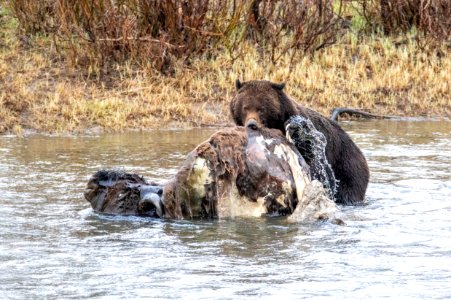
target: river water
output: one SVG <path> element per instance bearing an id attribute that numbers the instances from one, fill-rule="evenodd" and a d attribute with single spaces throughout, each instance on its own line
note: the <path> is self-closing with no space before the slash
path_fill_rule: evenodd
<path id="1" fill-rule="evenodd" d="M 367 206 L 342 207 L 346 227 L 323 222 L 310 225 L 288 224 L 282 219 L 245 219 L 202 221 L 166 221 L 128 217 L 113 217 L 93 213 L 82 194 L 89 176 L 100 168 L 116 168 L 145 175 L 146 179 L 163 182 L 176 172 L 187 153 L 212 133 L 214 129 L 170 130 L 136 133 L 77 136 L 53 136 L 34 135 L 24 138 L 0 136 L 0 299 L 79 299 L 84 298 L 109 299 L 165 298 L 186 299 L 265 299 L 269 298 L 286 299 L 369 299 L 450 299 L 451 292 L 451 121 L 365 121 L 341 123 L 367 156 L 371 172 L 371 180 L 367 194 Z"/>

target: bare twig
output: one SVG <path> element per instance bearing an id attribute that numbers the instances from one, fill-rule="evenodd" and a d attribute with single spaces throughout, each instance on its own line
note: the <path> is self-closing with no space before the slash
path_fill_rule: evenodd
<path id="1" fill-rule="evenodd" d="M 124 37 L 120 38 L 99 38 L 95 39 L 98 41 L 115 42 L 125 41 L 123 40 L 131 41 L 150 42 L 161 44 L 169 48 L 184 48 L 187 46 L 185 45 L 175 45 L 156 39 L 149 38 L 143 37 L 138 38 L 132 37 Z"/>

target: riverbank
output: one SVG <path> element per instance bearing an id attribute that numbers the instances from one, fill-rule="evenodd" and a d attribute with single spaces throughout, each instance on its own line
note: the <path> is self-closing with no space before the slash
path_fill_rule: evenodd
<path id="1" fill-rule="evenodd" d="M 451 100 L 449 71 L 451 67 L 449 48 L 445 45 L 437 48 L 419 47 L 415 41 L 406 37 L 363 36 L 347 33 L 336 44 L 294 62 L 289 52 L 276 63 L 271 63 L 250 44 L 238 59 L 233 59 L 228 53 L 219 53 L 212 58 L 205 55 L 195 59 L 188 65 L 176 62 L 171 75 L 162 75 L 159 71 L 144 70 L 134 65 L 120 64 L 106 70 L 82 69 L 61 55 L 61 51 L 51 39 L 45 36 L 24 36 L 17 32 L 17 20 L 7 14 L 0 16 L 0 133 L 11 132 L 19 135 L 26 130 L 49 133 L 80 132 L 93 128 L 109 131 L 140 130 L 165 127 L 202 126 L 231 124 L 227 105 L 234 94 L 234 80 L 266 79 L 287 84 L 286 91 L 293 99 L 326 115 L 335 107 L 363 108 L 376 114 L 421 117 L 449 118 L 451 114 Z"/>

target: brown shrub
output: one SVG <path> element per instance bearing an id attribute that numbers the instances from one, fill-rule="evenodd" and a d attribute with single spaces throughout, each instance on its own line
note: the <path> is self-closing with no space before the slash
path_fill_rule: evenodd
<path id="1" fill-rule="evenodd" d="M 341 12 L 341 1 L 339 1 L 339 8 L 337 12 L 334 12 L 334 1 L 324 0 L 278 1 L 264 0 L 253 0 L 249 9 L 247 21 L 249 28 L 253 34 L 253 38 L 263 47 L 271 53 L 271 58 L 274 63 L 289 50 L 298 50 L 293 52 L 292 58 L 297 54 L 304 54 L 313 52 L 335 43 L 340 32 L 342 21 L 340 16 Z"/>
<path id="2" fill-rule="evenodd" d="M 420 0 L 419 17 L 419 28 L 425 33 L 432 36 L 437 39 L 441 40 L 445 40 L 449 41 L 451 37 L 451 2 L 448 0 Z"/>
<path id="3" fill-rule="evenodd" d="M 75 65 L 85 62 L 99 66 L 106 65 L 111 61 L 120 61 L 129 60 L 158 69 L 164 72 L 170 71 L 175 59 L 187 62 L 194 56 L 207 53 L 213 54 L 215 50 L 225 49 L 233 55 L 239 55 L 243 39 L 250 38 L 263 50 L 269 51 L 272 60 L 276 61 L 290 49 L 296 49 L 298 53 L 314 52 L 335 42 L 340 18 L 333 12 L 333 0 L 293 0 L 289 1 L 275 0 L 230 0 L 226 1 L 194 0 L 190 1 L 162 0 L 147 1 L 141 0 L 48 0 L 42 1 L 10 0 L 15 14 L 23 28 L 29 33 L 44 31 L 53 33 L 58 45 Z M 48 17 L 52 20 L 51 25 L 46 25 Z"/>
<path id="4" fill-rule="evenodd" d="M 19 0 L 10 0 L 10 5 L 11 9 L 18 20 L 21 28 L 25 33 L 29 34 L 44 33 L 48 33 L 54 31 L 56 26 L 55 21 L 55 6 L 56 0 L 43 0 L 39 1 Z"/>
<path id="5" fill-rule="evenodd" d="M 159 70 L 166 71 L 170 68 L 172 58 L 182 58 L 187 61 L 193 55 L 204 52 L 211 48 L 224 34 L 218 30 L 216 19 L 222 18 L 227 10 L 222 1 L 212 4 L 207 0 L 181 1 L 171 0 L 163 1 L 152 1 L 134 0 L 120 1 L 96 0 L 92 1 L 84 0 L 58 0 L 58 16 L 61 21 L 60 36 L 67 41 L 74 35 L 79 39 L 84 40 L 83 48 L 87 48 L 93 57 L 103 63 L 112 60 L 121 61 L 131 59 L 143 64 L 148 64 Z"/>
<path id="6" fill-rule="evenodd" d="M 450 39 L 451 27 L 450 17 L 451 15 L 451 2 L 448 0 L 357 0 L 360 13 L 364 16 L 367 22 L 375 27 L 381 28 L 385 34 L 395 34 L 404 33 L 415 27 L 420 35 L 433 38 L 439 40 L 445 41 Z"/>

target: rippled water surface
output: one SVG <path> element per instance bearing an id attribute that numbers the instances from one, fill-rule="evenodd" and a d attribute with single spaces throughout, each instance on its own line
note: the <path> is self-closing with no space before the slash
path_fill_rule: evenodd
<path id="1" fill-rule="evenodd" d="M 34 136 L 23 138 L 0 136 L 0 299 L 135 298 L 173 298 L 196 299 L 213 298 L 344 299 L 384 298 L 403 299 L 450 299 L 451 292 L 451 122 L 368 121 L 342 124 L 365 153 L 370 166 L 371 177 L 366 206 L 342 208 L 347 226 L 320 223 L 311 225 L 286 224 L 282 219 L 242 219 L 215 221 L 165 221 L 126 217 L 103 216 L 93 213 L 82 195 L 87 180 L 97 169 L 114 167 L 144 175 L 148 179 L 162 182 L 174 174 L 188 152 L 215 130 L 162 131 L 93 136 L 62 137 Z"/>

